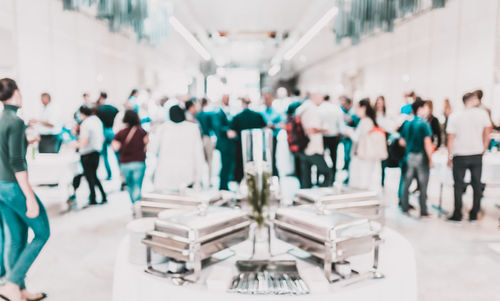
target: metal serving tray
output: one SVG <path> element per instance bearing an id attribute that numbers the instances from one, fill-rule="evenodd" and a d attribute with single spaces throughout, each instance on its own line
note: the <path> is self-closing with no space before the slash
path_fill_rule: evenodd
<path id="1" fill-rule="evenodd" d="M 384 218 L 383 205 L 376 192 L 372 191 L 364 191 L 345 188 L 314 188 L 312 189 L 301 189 L 297 194 L 296 203 L 301 204 L 314 204 L 320 212 L 327 211 L 333 211 L 348 214 L 357 217 L 363 217 L 383 223 Z"/>
<path id="2" fill-rule="evenodd" d="M 239 260 L 236 264 L 239 274 L 233 278 L 228 292 L 243 294 L 276 295 L 304 295 L 310 292 L 309 288 L 300 276 L 296 265 L 296 261 L 292 260 L 280 260 L 276 261 L 264 260 Z"/>
<path id="3" fill-rule="evenodd" d="M 227 194 L 224 194 L 220 192 L 205 192 L 201 193 L 193 190 L 188 190 L 181 193 L 179 192 L 159 192 L 143 193 L 141 200 L 135 204 L 139 210 L 141 217 L 157 217 L 160 212 L 169 209 L 189 209 L 206 208 L 206 206 L 221 206 L 231 201 L 232 197 Z"/>
<path id="4" fill-rule="evenodd" d="M 251 221 L 243 211 L 237 209 L 209 206 L 202 216 L 196 212 L 183 212 L 176 216 L 170 217 L 165 220 L 157 220 L 153 231 L 148 232 L 143 242 L 148 248 L 148 257 L 151 255 L 151 251 L 157 253 L 161 254 L 175 261 L 189 263 L 193 265 L 193 269 L 189 272 L 195 274 L 195 280 L 199 279 L 203 263 L 214 263 L 210 258 L 212 255 L 248 239 Z M 148 266 L 147 272 L 165 277 L 169 277 L 169 273 L 160 271 L 154 268 L 148 258 Z"/>
<path id="5" fill-rule="evenodd" d="M 378 264 L 378 248 L 381 241 L 380 234 L 382 227 L 380 223 L 364 218 L 358 218 L 348 215 L 336 212 L 330 212 L 327 214 L 320 214 L 314 206 L 300 206 L 296 207 L 281 208 L 277 210 L 274 221 L 274 229 L 277 238 L 295 246 L 300 249 L 307 252 L 324 266 L 325 275 L 330 282 L 341 278 L 332 276 L 332 268 L 337 264 L 344 264 L 349 257 L 374 252 L 374 260 L 373 264 L 372 275 L 379 277 L 381 275 L 377 272 Z"/>

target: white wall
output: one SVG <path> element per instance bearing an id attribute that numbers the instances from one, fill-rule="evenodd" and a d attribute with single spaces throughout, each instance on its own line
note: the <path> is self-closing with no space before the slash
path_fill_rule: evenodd
<path id="1" fill-rule="evenodd" d="M 497 32 L 498 0 L 449 0 L 446 8 L 430 11 L 397 26 L 393 33 L 383 33 L 364 39 L 359 45 L 342 49 L 338 48 L 329 58 L 304 70 L 300 76 L 300 86 L 303 90 L 328 92 L 334 94 L 338 94 L 338 83 L 342 83 L 349 91 L 349 81 L 345 78 L 358 74 L 356 95 L 360 97 L 368 96 L 375 97 L 379 94 L 385 95 L 393 113 L 403 104 L 403 92 L 414 90 L 425 98 L 429 98 L 435 100 L 435 110 L 441 113 L 443 99 L 449 97 L 457 109 L 461 104 L 461 97 L 464 92 L 479 88 L 485 91 L 485 102 L 490 105 L 494 104 L 494 88 L 495 56 L 500 56 L 494 44 Z M 403 80 L 404 74 L 409 76 L 408 83 Z"/>
<path id="2" fill-rule="evenodd" d="M 82 93 L 88 91 L 96 99 L 99 90 L 107 91 L 111 102 L 118 105 L 124 101 L 132 88 L 150 88 L 171 94 L 185 92 L 187 79 L 196 73 L 198 57 L 190 50 L 186 50 L 185 43 L 174 32 L 171 38 L 158 47 L 139 45 L 133 35 L 110 33 L 106 23 L 82 13 L 63 11 L 61 0 L 0 0 L 0 77 L 11 76 L 17 80 L 24 98 L 24 116 L 29 117 L 35 114 L 40 105 L 39 96 L 41 92 L 49 91 L 67 121 L 80 103 Z"/>

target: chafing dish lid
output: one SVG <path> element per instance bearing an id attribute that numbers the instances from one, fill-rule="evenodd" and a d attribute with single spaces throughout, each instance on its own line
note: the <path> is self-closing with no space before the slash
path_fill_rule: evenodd
<path id="1" fill-rule="evenodd" d="M 199 205 L 203 203 L 213 203 L 222 200 L 222 195 L 218 192 L 211 193 L 207 192 L 200 193 L 192 190 L 189 190 L 184 193 L 170 192 L 156 192 L 144 193 L 142 196 L 141 201 L 146 202 L 157 202 L 181 206 L 195 206 Z"/>
<path id="2" fill-rule="evenodd" d="M 379 223 L 363 218 L 359 218 L 336 212 L 328 212 L 325 214 L 319 214 L 313 206 L 296 206 L 298 207 L 281 208 L 276 212 L 275 223 L 279 226 L 285 228 L 289 231 L 300 233 L 323 241 L 335 241 L 371 235 L 380 231 L 381 227 Z"/>
<path id="3" fill-rule="evenodd" d="M 297 197 L 306 200 L 313 202 L 320 203 L 318 202 L 327 204 L 339 202 L 360 201 L 377 200 L 378 198 L 376 191 L 368 191 L 349 189 L 344 188 L 340 191 L 334 188 L 315 188 L 313 189 L 302 189 L 297 193 Z"/>
<path id="4" fill-rule="evenodd" d="M 155 231 L 171 234 L 180 238 L 185 238 L 190 241 L 200 241 L 212 236 L 220 235 L 226 233 L 248 226 L 250 223 L 246 213 L 238 209 L 229 208 L 223 207 L 209 206 L 204 214 L 199 214 L 199 212 L 187 211 L 181 211 L 178 215 L 170 216 L 164 219 L 157 220 L 155 224 Z"/>

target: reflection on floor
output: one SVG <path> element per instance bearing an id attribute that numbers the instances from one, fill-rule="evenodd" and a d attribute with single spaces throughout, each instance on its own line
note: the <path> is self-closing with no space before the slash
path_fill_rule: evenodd
<path id="1" fill-rule="evenodd" d="M 387 206 L 386 214 L 388 226 L 400 232 L 409 239 L 416 251 L 418 276 L 419 300 L 498 300 L 498 279 L 500 279 L 500 255 L 499 251 L 500 233 L 498 226 L 500 211 L 494 204 L 500 200 L 500 188 L 488 187 L 483 201 L 485 214 L 484 218 L 476 224 L 465 222 L 458 224 L 452 224 L 439 219 L 436 214 L 430 219 L 421 220 L 402 216 L 397 207 L 395 188 L 399 175 L 397 170 L 388 172 L 389 181 L 385 191 Z M 52 236 L 45 250 L 32 269 L 28 278 L 30 288 L 49 292 L 50 300 L 59 301 L 100 300 L 104 301 L 111 300 L 114 258 L 118 244 L 125 233 L 124 227 L 130 219 L 130 206 L 128 195 L 123 192 L 111 193 L 110 204 L 63 215 L 57 213 L 60 201 L 55 200 L 49 189 L 39 189 L 39 194 L 51 210 Z M 444 190 L 444 207 L 449 210 L 452 205 L 452 192 L 449 187 Z M 430 203 L 437 203 L 438 190 L 435 181 L 431 181 L 430 192 Z M 117 183 L 106 183 L 109 190 L 116 190 Z M 471 191 L 466 194 L 466 205 L 470 207 Z M 288 178 L 286 183 L 294 182 Z M 294 187 L 293 183 L 285 186 Z"/>

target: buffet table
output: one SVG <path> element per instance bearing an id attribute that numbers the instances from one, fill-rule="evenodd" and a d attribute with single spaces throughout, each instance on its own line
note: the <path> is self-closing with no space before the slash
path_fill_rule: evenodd
<path id="1" fill-rule="evenodd" d="M 29 173 L 28 172 L 30 183 L 35 186 L 42 185 L 57 185 L 61 198 L 65 200 L 68 198 L 68 189 L 72 182 L 73 177 L 81 170 L 79 155 L 73 151 L 69 152 L 62 152 L 55 154 L 43 154 L 37 153 L 33 158 L 32 154 L 27 156 L 27 161 Z"/>
<path id="2" fill-rule="evenodd" d="M 416 267 L 414 253 L 411 245 L 406 239 L 393 230 L 386 228 L 381 236 L 385 242 L 381 245 L 380 256 L 380 271 L 385 275 L 385 279 L 375 280 L 366 280 L 346 286 L 341 286 L 328 283 L 324 277 L 322 269 L 305 261 L 297 260 L 298 269 L 302 277 L 311 289 L 311 294 L 302 296 L 264 295 L 243 295 L 225 292 L 232 278 L 236 274 L 235 261 L 241 259 L 246 259 L 250 258 L 251 246 L 250 241 L 246 241 L 232 248 L 238 254 L 203 270 L 199 283 L 182 286 L 174 286 L 171 280 L 157 277 L 144 272 L 145 265 L 136 265 L 129 263 L 129 236 L 125 237 L 119 246 L 115 264 L 113 295 L 113 301 L 131 301 L 182 300 L 186 301 L 195 300 L 215 300 L 219 301 L 228 300 L 321 300 L 371 300 L 398 301 L 403 300 L 408 301 L 417 300 Z M 286 252 L 294 247 L 277 239 L 272 241 L 273 254 L 282 254 L 272 259 L 296 259 Z M 362 264 L 370 262 L 371 256 L 365 255 L 353 258 L 350 262 Z"/>

